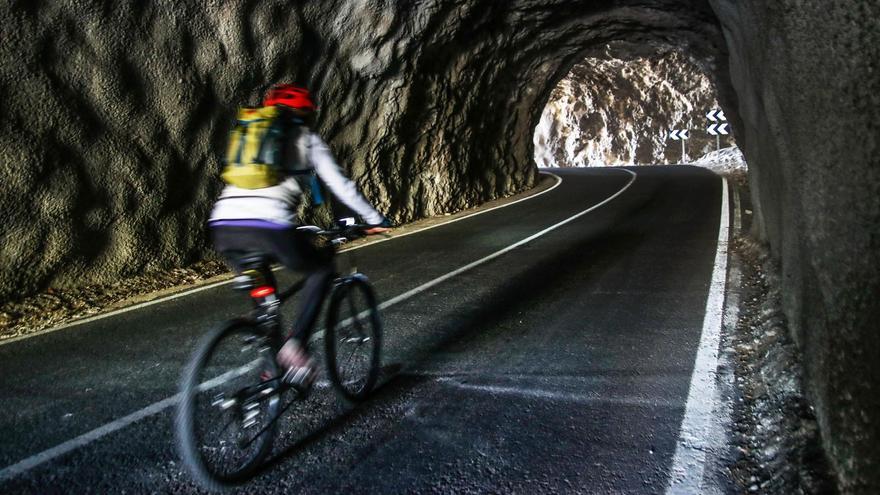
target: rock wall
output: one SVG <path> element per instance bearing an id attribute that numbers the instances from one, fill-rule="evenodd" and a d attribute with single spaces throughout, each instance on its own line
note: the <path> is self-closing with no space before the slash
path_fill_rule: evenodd
<path id="1" fill-rule="evenodd" d="M 218 192 L 218 158 L 235 106 L 256 103 L 265 88 L 275 81 L 299 81 L 316 89 L 323 107 L 319 126 L 339 158 L 377 206 L 399 221 L 467 207 L 483 200 L 513 193 L 533 183 L 536 174 L 528 160 L 514 161 L 511 156 L 527 156 L 526 120 L 515 112 L 498 112 L 506 96 L 476 100 L 469 94 L 455 94 L 458 85 L 472 85 L 476 91 L 498 83 L 499 72 L 480 67 L 492 46 L 491 36 L 483 36 L 482 58 L 471 57 L 457 37 L 471 35 L 493 21 L 472 8 L 433 4 L 399 6 L 394 2 L 197 1 L 193 2 L 37 2 L 21 0 L 0 11 L 0 23 L 18 28 L 5 31 L 0 53 L 3 100 L 0 145 L 3 154 L 0 241 L 0 299 L 31 292 L 51 284 L 63 286 L 109 280 L 146 270 L 180 265 L 209 253 L 204 225 L 212 200 Z M 495 147 L 473 150 L 472 140 L 498 143 Z M 462 27 L 458 15 L 470 17 L 475 26 Z M 476 119 L 480 127 L 467 130 Z"/>
<path id="2" fill-rule="evenodd" d="M 710 1 L 721 20 L 730 51 L 731 81 L 739 99 L 737 139 L 748 161 L 757 222 L 756 234 L 769 242 L 774 258 L 781 264 L 783 304 L 797 344 L 803 352 L 807 384 L 819 418 L 824 442 L 846 493 L 880 493 L 880 353 L 880 89 L 880 3 L 874 1 L 716 0 Z"/>
<path id="3" fill-rule="evenodd" d="M 531 135 L 551 88 L 589 48 L 627 37 L 633 26 L 642 26 L 634 42 L 680 42 L 706 54 L 716 53 L 722 40 L 707 5 L 692 6 L 670 1 L 566 1 L 472 2 L 364 0 L 332 1 L 249 0 L 170 2 L 12 0 L 0 13 L 0 24 L 17 28 L 5 31 L 0 50 L 0 88 L 7 97 L 2 102 L 0 193 L 0 300 L 44 288 L 114 280 L 129 274 L 183 264 L 209 253 L 203 221 L 218 190 L 218 156 L 235 106 L 254 102 L 273 81 L 297 81 L 317 90 L 322 108 L 318 126 L 342 162 L 372 201 L 398 221 L 464 208 L 484 200 L 521 190 L 535 182 Z"/>
<path id="4" fill-rule="evenodd" d="M 591 57 L 577 64 L 553 90 L 534 133 L 535 161 L 539 167 L 608 166 L 683 163 L 681 143 L 667 138 L 669 130 L 691 129 L 691 139 L 685 141 L 687 162 L 715 150 L 717 146 L 716 138 L 706 132 L 706 112 L 719 107 L 713 81 L 696 60 L 672 47 L 658 47 L 641 55 L 636 47 L 626 47 L 617 44 L 608 46 L 599 56 Z M 731 135 L 720 138 L 722 148 L 734 143 Z"/>

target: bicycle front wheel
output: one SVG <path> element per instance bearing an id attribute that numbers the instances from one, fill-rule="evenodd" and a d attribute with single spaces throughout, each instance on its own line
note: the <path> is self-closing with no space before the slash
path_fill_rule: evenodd
<path id="1" fill-rule="evenodd" d="M 375 385 L 379 375 L 382 334 L 382 324 L 374 293 L 366 277 L 359 273 L 345 278 L 335 286 L 331 295 L 324 338 L 328 375 L 336 391 L 346 400 L 356 402 L 364 400 Z"/>
<path id="2" fill-rule="evenodd" d="M 184 463 L 195 478 L 207 488 L 217 489 L 247 480 L 269 452 L 274 438 L 281 402 L 277 387 L 279 371 L 274 358 L 276 349 L 272 339 L 259 331 L 254 322 L 244 319 L 228 321 L 208 334 L 196 350 L 182 377 L 181 394 L 176 421 L 176 432 L 179 450 Z"/>

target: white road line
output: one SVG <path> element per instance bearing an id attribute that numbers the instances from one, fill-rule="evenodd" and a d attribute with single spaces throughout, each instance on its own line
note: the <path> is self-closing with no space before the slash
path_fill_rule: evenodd
<path id="1" fill-rule="evenodd" d="M 706 306 L 700 342 L 691 378 L 685 412 L 678 439 L 666 494 L 700 494 L 708 445 L 718 424 L 713 419 L 713 413 L 721 403 L 716 382 L 721 327 L 723 318 L 727 271 L 729 228 L 728 183 L 723 177 L 720 221 L 716 255 Z"/>
<path id="2" fill-rule="evenodd" d="M 718 402 L 711 418 L 712 423 L 707 438 L 705 467 L 699 488 L 700 495 L 721 495 L 728 492 L 718 476 L 725 466 L 729 445 L 727 433 L 732 427 L 733 403 L 722 399 L 723 391 L 731 391 L 735 388 L 733 372 L 729 370 L 718 374 L 718 391 L 716 395 Z M 739 263 L 731 263 L 729 268 L 723 327 L 724 334 L 732 336 L 735 332 L 739 317 L 740 290 L 742 275 Z M 737 187 L 733 185 L 732 192 L 733 223 L 731 237 L 735 238 L 741 232 L 741 214 L 739 193 Z M 731 356 L 722 354 L 718 355 L 722 366 L 732 367 Z"/>
<path id="3" fill-rule="evenodd" d="M 74 327 L 106 318 L 191 295 L 203 291 L 231 283 L 233 278 L 223 280 L 145 302 L 136 304 L 93 316 L 80 319 L 54 327 L 36 332 L 6 339 L 0 340 L 0 346 Z M 543 191 L 521 199 L 458 217 L 419 229 L 388 237 L 379 238 L 370 242 L 340 250 L 340 252 L 346 252 L 388 241 L 397 239 L 474 217 L 492 211 L 536 198 L 553 190 L 561 184 L 562 180 L 558 175 L 548 172 L 539 172 L 553 177 L 556 181 L 554 185 Z M 276 272 L 283 267 L 276 267 Z"/>
<path id="4" fill-rule="evenodd" d="M 626 169 L 615 169 L 629 173 L 632 177 L 621 189 L 611 196 L 599 203 L 576 214 L 541 231 L 498 251 L 435 279 L 386 301 L 379 305 L 379 309 L 384 309 L 416 295 L 449 279 L 466 272 L 476 267 L 501 256 L 585 215 L 603 206 L 616 198 L 629 188 L 636 179 L 636 173 Z"/>
<path id="5" fill-rule="evenodd" d="M 86 445 L 109 434 L 147 417 L 154 415 L 176 404 L 179 394 L 152 404 L 140 410 L 72 439 L 57 446 L 34 455 L 15 464 L 0 470 L 0 481 L 23 473 L 41 464 Z M 608 203 L 620 195 L 629 188 L 636 179 L 636 173 L 625 169 L 615 169 L 629 173 L 632 177 L 619 191 L 599 203 L 510 246 L 420 286 L 395 297 L 379 305 L 383 309 L 403 301 L 457 275 L 465 272 L 479 265 L 483 264 L 560 227 Z M 226 375 L 225 374 L 211 381 L 218 380 Z"/>
<path id="6" fill-rule="evenodd" d="M 417 287 L 392 298 L 378 305 L 378 309 L 382 310 L 406 300 L 437 285 L 501 256 L 546 234 L 597 209 L 611 201 L 628 189 L 636 179 L 636 173 L 626 169 L 613 169 L 623 171 L 631 174 L 630 180 L 616 193 L 597 204 L 522 240 L 462 267 L 425 283 Z M 310 342 L 323 337 L 323 331 L 317 331 L 309 338 Z M 349 318 L 341 322 L 343 326 L 351 322 L 354 318 Z M 360 319 L 366 315 L 366 310 L 357 315 Z"/>
<path id="7" fill-rule="evenodd" d="M 156 414 L 176 404 L 179 398 L 180 394 L 175 395 L 152 404 L 147 407 L 99 427 L 56 446 L 41 452 L 0 470 L 0 481 L 4 481 L 19 475 L 55 458 L 73 451 L 145 418 Z M 201 384 L 198 388 L 202 391 L 209 390 L 218 386 L 229 379 L 242 375 L 253 367 L 252 363 L 227 372 Z"/>
<path id="8" fill-rule="evenodd" d="M 345 249 L 339 252 L 343 252 L 396 239 L 422 232 L 470 218 L 502 208 L 508 207 L 521 202 L 533 199 L 551 191 L 557 187 L 562 183 L 562 179 L 558 175 L 545 171 L 540 173 L 548 175 L 556 179 L 556 183 L 552 186 L 545 190 L 530 196 L 507 203 L 482 210 L 466 215 L 458 217 L 436 224 L 412 231 L 394 235 L 390 237 L 380 238 L 372 242 Z"/>

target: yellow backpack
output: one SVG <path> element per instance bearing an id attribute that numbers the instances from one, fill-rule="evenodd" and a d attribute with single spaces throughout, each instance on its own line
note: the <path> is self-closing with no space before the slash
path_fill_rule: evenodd
<path id="1" fill-rule="evenodd" d="M 229 138 L 225 160 L 225 166 L 221 174 L 222 179 L 228 184 L 247 189 L 265 188 L 279 184 L 286 177 L 282 167 L 282 146 L 285 131 L 281 116 L 281 108 L 274 106 L 255 108 L 239 108 L 236 123 Z"/>

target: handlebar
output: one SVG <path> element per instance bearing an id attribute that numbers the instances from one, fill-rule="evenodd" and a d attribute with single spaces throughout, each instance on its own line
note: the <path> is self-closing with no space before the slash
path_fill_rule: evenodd
<path id="1" fill-rule="evenodd" d="M 366 236 L 365 230 L 377 227 L 375 225 L 361 224 L 354 224 L 328 229 L 323 229 L 314 225 L 305 225 L 296 228 L 300 230 L 308 231 L 320 236 L 327 237 L 332 244 L 340 244 Z"/>

